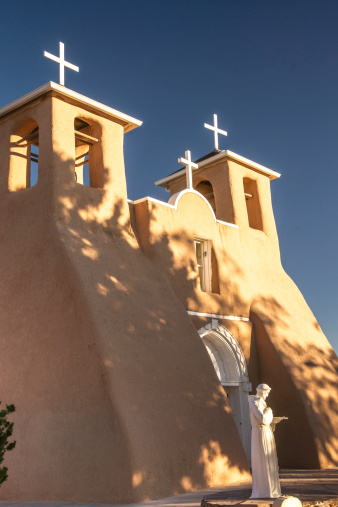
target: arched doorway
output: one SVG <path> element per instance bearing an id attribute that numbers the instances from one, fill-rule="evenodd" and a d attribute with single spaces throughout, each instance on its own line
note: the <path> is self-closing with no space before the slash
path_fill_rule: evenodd
<path id="1" fill-rule="evenodd" d="M 198 331 L 208 352 L 216 373 L 227 395 L 234 419 L 240 435 L 242 443 L 248 459 L 250 463 L 251 443 L 251 428 L 249 414 L 248 395 L 251 390 L 251 385 L 249 381 L 245 358 L 241 348 L 234 336 L 224 327 L 218 324 L 218 320 L 213 320 L 212 323 L 206 325 Z"/>

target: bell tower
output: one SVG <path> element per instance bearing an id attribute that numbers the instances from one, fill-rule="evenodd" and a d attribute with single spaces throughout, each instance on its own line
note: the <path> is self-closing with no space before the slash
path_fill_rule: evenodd
<path id="1" fill-rule="evenodd" d="M 124 134 L 141 125 L 140 121 L 51 82 L 0 109 L 0 269 L 1 273 L 0 344 L 0 382 L 4 389 L 3 402 L 15 404 L 15 450 L 8 458 L 9 480 L 1 490 L 1 499 L 33 501 L 37 499 L 115 503 L 133 503 L 193 488 L 195 484 L 208 486 L 249 478 L 249 467 L 234 423 L 228 412 L 226 399 L 207 357 L 185 308 L 171 289 L 167 277 L 142 254 L 130 217 L 134 206 L 127 198 L 123 151 Z M 187 356 L 192 365 L 206 363 L 204 374 L 193 366 L 187 376 Z M 183 335 L 186 354 L 177 354 Z M 211 415 L 205 411 L 211 396 L 214 401 Z M 58 60 L 65 65 L 62 46 Z M 185 392 L 197 392 L 198 396 L 186 397 Z M 168 413 L 180 414 L 179 418 L 166 417 Z M 230 465 L 219 467 L 214 465 L 215 461 Z M 188 477 L 188 486 L 182 483 L 182 477 Z M 173 383 L 172 371 L 179 373 Z M 211 433 L 205 431 L 211 422 Z M 182 462 L 182 451 L 188 458 Z M 200 425 L 190 426 L 195 419 Z"/>
<path id="2" fill-rule="evenodd" d="M 261 231 L 270 238 L 277 239 L 277 234 L 271 200 L 270 181 L 280 177 L 278 173 L 228 150 L 216 150 L 194 162 L 199 166 L 193 173 L 193 189 L 199 192 L 206 198 L 213 209 L 217 220 L 238 225 L 240 229 L 251 229 Z M 186 169 L 182 169 L 157 182 L 156 185 L 166 188 L 172 195 L 186 189 L 185 177 Z"/>
<path id="3" fill-rule="evenodd" d="M 127 196 L 123 152 L 123 139 L 125 133 L 141 125 L 142 122 L 57 84 L 50 82 L 0 109 L 1 170 L 0 191 L 1 195 L 11 194 L 11 199 L 17 193 L 34 186 L 34 192 L 53 195 L 56 206 L 63 204 L 66 214 L 69 210 L 65 204 L 70 199 L 83 207 L 85 201 L 89 198 L 92 205 L 91 210 L 99 221 L 109 221 L 111 209 L 118 204 L 120 214 L 125 216 L 124 222 L 128 215 Z"/>

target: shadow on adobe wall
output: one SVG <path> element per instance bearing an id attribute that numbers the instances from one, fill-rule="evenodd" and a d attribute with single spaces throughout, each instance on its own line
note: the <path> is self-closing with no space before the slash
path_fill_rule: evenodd
<path id="1" fill-rule="evenodd" d="M 197 306 L 200 302 L 191 263 L 176 265 L 173 244 L 179 243 L 191 249 L 191 241 L 182 230 L 159 238 L 157 248 L 166 267 L 164 271 L 142 253 L 130 226 L 127 203 L 99 189 L 63 182 L 55 191 L 59 208 L 54 210 L 51 197 L 38 182 L 34 187 L 8 196 L 3 208 L 1 249 L 5 251 L 11 237 L 11 259 L 2 264 L 3 301 L 1 310 L 2 356 L 11 359 L 3 364 L 1 381 L 11 383 L 10 402 L 17 403 L 13 392 L 20 392 L 20 402 L 15 417 L 23 417 L 16 453 L 31 457 L 37 449 L 44 448 L 47 459 L 43 481 L 32 476 L 36 463 L 22 471 L 19 484 L 36 482 L 39 498 L 32 492 L 29 500 L 57 500 L 115 503 L 139 501 L 187 491 L 247 477 L 248 467 L 230 410 L 204 346 L 186 314 L 185 302 L 189 297 Z M 255 327 L 255 342 L 260 368 L 260 380 L 272 385 L 271 404 L 277 415 L 290 416 L 275 430 L 281 466 L 292 455 L 294 466 L 322 467 L 326 457 L 334 464 L 337 445 L 334 435 L 336 411 L 335 370 L 337 358 L 321 339 L 317 324 L 306 314 L 306 322 L 294 320 L 287 302 L 264 296 L 252 305 L 251 318 Z M 228 255 L 229 271 L 234 274 L 229 290 L 229 308 L 242 305 L 240 286 L 246 275 L 237 261 Z M 118 436 L 94 450 L 83 436 L 90 435 L 89 428 L 103 434 L 103 415 L 106 427 L 112 428 Z M 63 496 L 74 487 L 76 472 L 84 492 Z M 73 160 L 63 160 L 62 171 L 71 172 Z M 181 280 L 185 283 L 180 301 L 175 294 Z M 77 468 L 74 456 L 80 449 L 84 459 Z M 71 419 L 72 423 L 64 432 L 62 414 Z M 63 460 L 52 460 L 62 446 Z M 210 299 L 217 306 L 220 296 L 212 293 Z M 315 431 L 317 446 L 321 449 L 320 464 L 314 442 Z M 101 463 L 101 473 L 96 476 L 95 463 Z M 77 446 L 74 453 L 68 452 L 75 440 Z M 40 424 L 54 433 L 39 430 Z M 299 448 L 308 449 L 307 453 L 298 452 Z M 6 251 L 1 259 L 9 259 Z"/>
<path id="2" fill-rule="evenodd" d="M 129 223 L 123 200 L 116 200 L 102 221 L 95 213 L 102 204 L 105 194 L 100 190 L 76 186 L 69 189 L 70 200 L 64 210 L 68 246 L 73 252 L 79 272 L 94 274 L 86 277 L 86 291 L 96 295 L 95 310 L 101 315 L 110 308 L 114 318 L 109 325 L 114 327 L 112 333 L 119 335 L 124 344 L 123 349 L 111 343 L 112 356 L 106 357 L 106 367 L 121 384 L 132 385 L 132 396 L 126 388 L 121 387 L 121 392 L 135 408 L 133 417 L 142 418 L 144 413 L 166 413 L 166 452 L 173 465 L 170 480 L 164 478 L 160 481 L 154 469 L 153 449 L 139 449 L 145 459 L 134 469 L 131 480 L 137 499 L 201 488 L 211 481 L 211 468 L 206 463 L 213 462 L 215 467 L 234 467 L 244 473 L 246 468 L 233 451 L 227 464 L 222 457 L 229 452 L 217 438 L 218 431 L 211 423 L 203 437 L 196 433 L 193 456 L 181 436 L 195 431 L 194 420 L 187 421 L 180 412 L 179 407 L 201 403 L 201 394 L 208 396 L 200 381 L 209 359 L 197 335 L 194 344 L 196 354 L 192 355 L 190 346 L 179 337 L 189 334 L 187 319 L 179 315 L 179 306 L 171 285 L 184 304 L 187 298 L 200 304 L 192 262 L 177 264 L 173 248 L 176 243 L 191 251 L 191 239 L 183 230 L 171 235 L 163 234 L 154 247 L 161 261 L 146 258 L 139 248 Z M 337 463 L 334 447 L 335 380 L 332 368 L 337 359 L 333 351 L 316 345 L 315 337 L 310 351 L 294 333 L 293 316 L 283 304 L 272 297 L 261 297 L 259 307 L 253 305 L 251 316 L 254 325 L 261 380 L 272 385 L 271 403 L 278 415 L 289 415 L 289 421 L 282 422 L 275 432 L 281 466 L 317 468 L 324 465 L 325 457 L 332 463 Z M 207 406 L 211 421 L 217 419 L 219 413 L 229 411 L 210 364 L 208 376 L 213 376 L 212 396 Z M 242 304 L 240 287 L 245 275 L 240 265 L 229 254 L 227 260 L 234 275 L 229 291 L 234 309 Z M 149 444 L 149 432 L 159 433 L 156 424 L 162 417 L 155 416 L 144 437 L 140 435 L 141 420 L 134 424 L 126 417 L 128 428 L 125 433 L 139 435 L 133 445 L 140 446 L 140 439 Z M 177 395 L 173 401 L 167 394 L 163 396 L 167 383 L 173 384 L 182 371 L 187 381 L 183 390 L 177 385 Z M 179 463 L 170 450 L 171 446 L 181 449 Z M 172 320 L 168 323 L 168 304 L 172 304 Z M 166 372 L 162 366 L 162 353 L 166 358 Z M 216 304 L 220 296 L 211 294 Z M 147 405 L 146 398 L 153 398 L 152 403 Z M 312 323 L 314 333 L 318 324 Z M 162 482 L 159 490 L 156 482 Z M 164 265 L 166 270 L 159 269 Z"/>
<path id="3" fill-rule="evenodd" d="M 291 312 L 289 302 L 283 301 L 283 293 L 280 299 L 262 297 L 259 301 L 255 301 L 252 306 L 250 317 L 254 325 L 260 373 L 260 382 L 266 382 L 272 389 L 269 402 L 276 416 L 289 416 L 288 421 L 282 421 L 277 427 L 275 433 L 280 467 L 285 468 L 324 468 L 338 465 L 337 404 L 337 382 L 338 358 L 322 333 L 310 310 L 306 308 L 308 315 L 303 315 L 297 311 L 299 295 L 295 293 L 294 300 L 295 310 Z"/>
<path id="4" fill-rule="evenodd" d="M 116 494 L 109 502 L 131 502 L 194 490 L 214 485 L 248 478 L 248 466 L 230 410 L 204 346 L 192 325 L 184 307 L 175 295 L 165 274 L 141 252 L 130 224 L 128 207 L 122 199 L 110 200 L 104 191 L 73 184 L 63 186 L 59 199 L 57 226 L 64 251 L 70 262 L 67 282 L 72 290 L 83 300 L 82 316 L 74 315 L 74 319 L 87 318 L 93 324 L 95 345 L 102 360 L 102 375 L 109 395 L 118 412 L 130 457 L 129 466 L 131 471 L 128 496 L 121 496 L 120 485 L 116 483 Z M 189 240 L 177 231 L 174 238 L 161 237 L 161 251 L 166 253 L 165 263 L 175 284 L 182 280 L 186 283 L 185 291 L 190 294 L 196 292 L 196 280 L 190 277 L 191 266 L 176 267 L 169 244 L 173 241 L 183 244 Z"/>
<path id="5" fill-rule="evenodd" d="M 211 313 L 218 314 L 240 314 L 242 313 L 246 303 L 240 295 L 241 293 L 240 287 L 245 283 L 245 274 L 239 263 L 230 252 L 226 252 L 226 258 L 219 254 L 215 254 L 218 266 L 220 262 L 217 257 L 221 258 L 223 262 L 227 264 L 227 271 L 232 274 L 228 281 L 226 293 L 219 294 L 219 291 L 214 293 L 201 291 L 199 284 L 199 277 L 197 269 L 193 234 L 187 235 L 187 231 L 183 229 L 178 229 L 175 233 L 171 234 L 166 232 L 160 236 L 152 247 L 153 254 L 150 257 L 151 261 L 157 266 L 158 270 L 165 274 L 174 292 L 186 309 L 193 308 L 197 311 L 205 312 L 208 307 Z M 179 244 L 181 255 L 174 252 Z M 152 214 L 152 219 L 156 221 L 156 215 Z"/>

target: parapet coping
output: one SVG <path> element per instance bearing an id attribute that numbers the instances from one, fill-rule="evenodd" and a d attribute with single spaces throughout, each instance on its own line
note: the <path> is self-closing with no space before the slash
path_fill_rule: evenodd
<path id="1" fill-rule="evenodd" d="M 251 322 L 250 319 L 251 318 L 239 316 L 229 316 L 216 314 L 204 313 L 187 310 L 187 313 L 192 316 L 205 317 L 206 317 L 214 319 L 226 320 L 237 321 Z"/>
<path id="2" fill-rule="evenodd" d="M 53 82 L 49 82 L 36 89 L 8 104 L 0 109 L 0 118 L 5 115 L 35 99 L 51 91 L 54 91 L 63 96 L 73 99 L 96 110 L 101 113 L 104 113 L 110 117 L 116 119 L 124 121 L 124 132 L 130 131 L 142 125 L 143 122 L 89 98 L 63 86 Z"/>
<path id="3" fill-rule="evenodd" d="M 204 196 L 198 192 L 192 189 L 187 189 L 172 195 L 170 198 L 169 203 L 164 202 L 154 198 L 147 196 L 143 198 L 133 201 L 129 199 L 127 201 L 131 204 L 138 204 L 146 201 L 153 202 L 160 205 L 168 207 L 172 209 L 177 210 L 179 199 L 180 201 L 181 197 L 187 193 L 192 193 L 196 194 L 203 199 L 210 209 L 216 223 L 234 228 L 239 229 L 238 225 L 222 221 L 217 219 L 213 210 L 210 204 Z"/>
<path id="4" fill-rule="evenodd" d="M 281 174 L 273 170 L 259 164 L 253 161 L 235 153 L 229 150 L 223 150 L 223 151 L 198 163 L 198 169 L 194 170 L 194 173 L 206 166 L 214 164 L 224 159 L 234 160 L 243 164 L 256 171 L 269 177 L 270 181 L 271 180 L 279 178 Z M 186 170 L 185 168 L 172 174 L 162 179 L 155 182 L 155 185 L 160 186 L 164 186 L 168 183 L 186 174 Z"/>

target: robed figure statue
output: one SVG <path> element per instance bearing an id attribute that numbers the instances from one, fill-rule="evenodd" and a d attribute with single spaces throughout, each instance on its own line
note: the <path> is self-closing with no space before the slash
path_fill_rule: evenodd
<path id="1" fill-rule="evenodd" d="M 273 412 L 267 405 L 265 401 L 271 389 L 267 384 L 259 384 L 257 388 L 257 394 L 249 397 L 250 417 L 252 429 L 251 452 L 252 476 L 252 493 L 251 498 L 276 498 L 281 496 L 276 448 L 273 431 L 276 424 L 287 417 L 273 417 Z"/>

